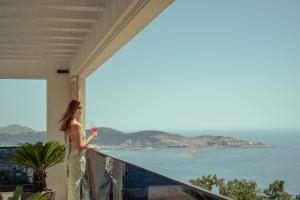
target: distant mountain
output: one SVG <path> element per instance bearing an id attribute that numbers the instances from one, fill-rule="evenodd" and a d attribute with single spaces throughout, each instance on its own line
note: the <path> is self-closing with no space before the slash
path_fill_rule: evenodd
<path id="1" fill-rule="evenodd" d="M 269 147 L 271 146 L 259 142 L 244 140 L 223 136 L 215 136 L 205 135 L 193 137 L 188 137 L 177 134 L 154 130 L 150 130 L 131 133 L 124 133 L 120 131 L 113 129 L 104 127 L 99 129 L 98 137 L 95 142 L 96 143 L 105 147 L 128 148 L 138 147 L 143 148 L 150 147 L 154 148 L 169 147 L 189 147 L 198 148 L 221 147 L 227 147 L 250 148 L 254 148 Z M 90 134 L 89 130 L 85 131 Z"/>
<path id="2" fill-rule="evenodd" d="M 96 143 L 104 145 L 104 144 L 111 145 L 116 145 L 120 144 L 126 140 L 127 139 L 127 135 L 120 131 L 110 128 L 104 127 L 100 127 L 102 128 L 99 128 L 98 136 L 96 139 Z M 89 134 L 90 134 L 90 130 L 86 130 L 86 133 Z"/>
<path id="3" fill-rule="evenodd" d="M 150 147 L 154 148 L 169 147 L 189 147 L 198 148 L 221 147 L 232 147 L 247 148 L 268 147 L 270 146 L 259 142 L 238 139 L 230 137 L 222 136 L 215 136 L 205 135 L 193 137 L 188 137 L 177 134 L 154 130 L 149 130 L 130 133 L 124 133 L 118 130 L 106 127 L 100 127 L 95 143 L 103 147 L 124 148 L 143 148 Z M 46 142 L 46 132 L 37 132 L 30 128 L 24 127 L 17 125 L 10 125 L 9 128 L 3 129 L 1 130 L 6 130 L 6 132 L 1 132 L 0 137 L 0 146 L 15 145 L 19 143 L 26 143 L 24 142 L 34 143 L 38 141 Z M 13 130 L 17 130 L 17 133 L 9 132 L 9 135 L 7 130 L 12 131 Z M 90 135 L 90 130 L 86 130 L 87 135 Z M 23 133 L 19 132 L 24 129 Z"/>
<path id="4" fill-rule="evenodd" d="M 26 143 L 26 142 L 30 143 L 34 143 L 38 141 L 46 141 L 46 136 L 44 131 L 44 133 L 40 133 L 35 130 L 28 127 L 24 127 L 17 124 L 12 124 L 5 127 L 0 127 L 0 146 L 14 146 L 17 144 L 22 143 Z"/>
<path id="5" fill-rule="evenodd" d="M 96 139 L 95 143 L 102 145 L 121 146 L 138 146 L 142 145 L 154 147 L 159 145 L 159 139 L 155 138 L 154 136 L 160 135 L 167 134 L 167 133 L 160 131 L 154 131 L 156 130 L 150 131 L 143 131 L 131 133 L 124 133 L 120 131 L 113 129 L 105 127 L 100 127 L 99 130 L 98 136 Z M 89 130 L 85 131 L 90 134 Z"/>
<path id="6" fill-rule="evenodd" d="M 12 124 L 10 125 L 9 125 L 5 127 L 0 127 L 0 134 L 7 134 L 14 135 L 28 133 L 36 133 L 38 132 L 28 127 L 24 127 L 17 124 Z"/>

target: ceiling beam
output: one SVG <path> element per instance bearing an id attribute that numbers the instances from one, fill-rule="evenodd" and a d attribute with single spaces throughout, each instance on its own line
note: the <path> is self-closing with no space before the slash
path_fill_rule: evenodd
<path id="1" fill-rule="evenodd" d="M 1 0 L 0 3 L 0 7 L 7 8 L 26 8 L 30 9 L 34 8 L 35 9 L 55 9 L 59 10 L 76 11 L 80 11 L 99 12 L 104 11 L 105 7 L 105 0 Z"/>
<path id="2" fill-rule="evenodd" d="M 68 40 L 56 38 L 51 38 L 33 37 L 28 38 L 20 37 L 11 37 L 3 38 L 5 37 L 0 37 L 0 44 L 37 44 L 41 43 L 47 45 L 54 45 L 73 46 L 80 46 L 81 40 L 72 40 L 70 39 Z"/>
<path id="3" fill-rule="evenodd" d="M 81 23 L 77 23 L 57 22 L 50 22 L 50 21 L 46 23 L 44 22 L 39 22 L 38 20 L 34 21 L 22 20 L 24 21 L 15 21 L 11 23 L 7 21 L 3 20 L 0 19 L 0 24 L 1 30 L 7 30 L 22 31 L 26 30 L 39 31 L 52 31 L 73 32 L 91 32 L 92 28 L 92 24 Z"/>
<path id="4" fill-rule="evenodd" d="M 18 55 L 64 55 L 68 56 L 73 55 L 78 51 L 73 51 L 59 50 L 51 49 L 53 50 L 41 49 L 0 49 L 0 55 L 5 55 L 3 54 L 11 55 L 9 54 Z"/>
<path id="5" fill-rule="evenodd" d="M 0 51 L 3 50 L 9 50 L 14 51 L 12 50 L 18 51 L 25 50 L 27 51 L 31 49 L 39 49 L 41 51 L 49 51 L 66 52 L 76 52 L 80 49 L 76 47 L 66 48 L 65 47 L 63 48 L 60 46 L 52 46 L 34 45 L 15 46 L 11 45 L 10 46 L 4 45 L 0 45 Z"/>
<path id="6" fill-rule="evenodd" d="M 54 12 L 50 10 L 33 10 L 30 12 L 21 12 L 17 10 L 13 11 L 15 12 L 10 12 L 4 10 L 0 11 L 0 22 L 5 22 L 5 21 L 9 22 L 20 21 L 28 22 L 35 21 L 45 22 L 50 21 L 60 22 L 77 23 L 96 23 L 99 17 L 98 13 L 94 13 L 77 11 L 71 11 L 65 12 L 67 11 L 58 10 Z"/>
<path id="7" fill-rule="evenodd" d="M 70 58 L 68 57 L 40 57 L 34 56 L 36 57 L 30 56 L 10 55 L 0 55 L 0 60 L 33 60 L 50 61 L 62 61 L 68 63 L 69 63 Z"/>
<path id="8" fill-rule="evenodd" d="M 15 30 L 9 30 L 0 28 L 0 37 L 17 37 L 28 36 L 32 37 L 41 36 L 61 36 L 79 38 L 84 38 L 88 35 L 86 33 L 76 32 L 71 32 L 53 31 L 38 30 L 32 29 L 25 29 L 21 31 Z"/>

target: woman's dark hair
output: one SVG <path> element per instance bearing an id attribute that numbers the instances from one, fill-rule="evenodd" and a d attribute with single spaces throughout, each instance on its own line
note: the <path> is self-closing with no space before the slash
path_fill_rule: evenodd
<path id="1" fill-rule="evenodd" d="M 75 113 L 78 107 L 79 109 L 80 105 L 80 102 L 77 100 L 71 100 L 68 105 L 66 112 L 62 115 L 62 118 L 58 121 L 59 122 L 57 123 L 62 122 L 60 126 L 60 129 L 58 130 L 65 131 L 69 128 L 71 120 L 72 120 L 73 116 Z"/>

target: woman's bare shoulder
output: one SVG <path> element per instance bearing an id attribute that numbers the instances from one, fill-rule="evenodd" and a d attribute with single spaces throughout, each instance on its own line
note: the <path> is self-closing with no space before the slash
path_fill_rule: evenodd
<path id="1" fill-rule="evenodd" d="M 81 124 L 78 120 L 74 119 L 73 119 L 70 124 L 71 126 L 80 127 L 81 127 Z"/>

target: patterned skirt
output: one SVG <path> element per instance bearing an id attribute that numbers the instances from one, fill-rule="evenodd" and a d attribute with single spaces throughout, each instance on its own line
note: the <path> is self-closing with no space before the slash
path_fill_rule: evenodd
<path id="1" fill-rule="evenodd" d="M 86 167 L 86 151 L 84 150 L 78 153 L 77 151 L 73 151 L 74 148 L 71 147 L 71 151 L 70 152 L 65 158 L 65 168 L 67 175 L 67 183 L 68 189 L 67 196 L 67 200 L 81 200 L 82 196 L 82 180 L 85 173 Z"/>

